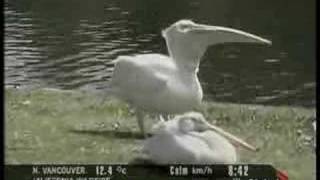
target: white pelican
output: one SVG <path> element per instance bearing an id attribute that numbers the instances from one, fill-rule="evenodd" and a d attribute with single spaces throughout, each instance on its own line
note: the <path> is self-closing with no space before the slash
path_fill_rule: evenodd
<path id="1" fill-rule="evenodd" d="M 232 42 L 249 43 L 271 44 L 270 41 L 254 35 L 242 31 L 224 27 L 204 25 L 195 23 L 190 20 L 180 20 L 162 31 L 162 35 L 166 40 L 169 56 L 158 54 L 147 54 L 131 56 L 119 56 L 115 61 L 115 66 L 111 82 L 111 89 L 110 94 L 112 94 L 136 107 L 138 124 L 142 133 L 145 135 L 143 120 L 143 115 L 142 111 L 145 111 L 162 114 L 179 114 L 193 110 L 199 106 L 202 100 L 203 94 L 202 89 L 197 76 L 200 60 L 209 45 Z"/>
<path id="2" fill-rule="evenodd" d="M 147 159 L 155 164 L 214 164 L 235 163 L 237 160 L 236 148 L 230 143 L 235 143 L 236 147 L 240 145 L 254 151 L 257 150 L 253 147 L 240 140 L 241 144 L 228 137 L 232 135 L 208 123 L 200 113 L 190 112 L 183 115 L 178 115 L 172 120 L 166 122 L 162 121 L 155 125 L 154 129 L 154 134 L 152 137 L 145 140 L 143 148 L 143 152 L 147 154 Z M 218 132 L 214 132 L 218 129 Z"/>

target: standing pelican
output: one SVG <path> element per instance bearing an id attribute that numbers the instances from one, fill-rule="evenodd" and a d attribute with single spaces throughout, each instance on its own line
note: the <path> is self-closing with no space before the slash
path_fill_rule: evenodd
<path id="1" fill-rule="evenodd" d="M 237 161 L 236 148 L 231 144 L 234 143 L 238 146 L 241 145 L 248 149 L 256 151 L 256 149 L 242 141 L 242 145 L 232 140 L 228 140 L 228 136 L 232 135 L 208 123 L 200 113 L 190 112 L 183 115 L 176 116 L 173 120 L 156 124 L 154 128 L 154 135 L 146 140 L 143 147 L 143 151 L 147 154 L 149 161 L 156 164 L 172 164 L 176 163 L 181 164 L 213 164 L 234 163 Z M 221 131 L 216 132 L 217 128 Z M 226 137 L 225 134 L 229 134 Z"/>
<path id="2" fill-rule="evenodd" d="M 245 32 L 229 28 L 199 24 L 195 23 L 190 20 L 180 20 L 163 30 L 161 35 L 165 38 L 169 54 L 169 56 L 158 54 L 147 54 L 131 56 L 120 56 L 114 61 L 116 62 L 111 83 L 111 94 L 112 94 L 126 101 L 137 108 L 137 119 L 141 132 L 145 135 L 143 120 L 144 117 L 142 111 L 146 111 L 163 114 L 178 114 L 193 110 L 199 106 L 202 100 L 203 94 L 202 89 L 197 76 L 200 60 L 209 45 L 232 42 L 251 43 L 270 44 L 271 42 L 267 40 Z"/>

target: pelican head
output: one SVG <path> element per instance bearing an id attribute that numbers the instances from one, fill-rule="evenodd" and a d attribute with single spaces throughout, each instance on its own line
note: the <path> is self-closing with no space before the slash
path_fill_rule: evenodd
<path id="1" fill-rule="evenodd" d="M 178 21 L 162 31 L 162 36 L 165 38 L 170 56 L 177 62 L 182 62 L 191 61 L 183 64 L 190 64 L 188 65 L 195 69 L 198 67 L 201 58 L 208 46 L 217 44 L 226 43 L 252 43 L 265 44 L 270 45 L 271 41 L 246 32 L 234 29 L 224 27 L 207 25 L 203 24 L 198 24 L 190 20 L 180 20 Z"/>
<path id="2" fill-rule="evenodd" d="M 203 131 L 208 130 L 210 129 L 209 124 L 205 119 L 202 114 L 195 112 L 189 112 L 182 115 L 178 115 L 176 118 L 178 119 L 178 126 L 180 131 L 184 133 L 186 133 L 192 131 L 202 132 Z"/>
<path id="3" fill-rule="evenodd" d="M 258 149 L 249 144 L 237 137 L 227 132 L 222 129 L 207 122 L 202 114 L 197 112 L 189 112 L 175 117 L 178 119 L 178 125 L 179 131 L 183 133 L 187 133 L 193 131 L 201 132 L 209 130 L 214 131 L 229 140 L 233 145 L 238 146 L 244 147 L 246 149 L 252 151 L 258 151 Z"/>

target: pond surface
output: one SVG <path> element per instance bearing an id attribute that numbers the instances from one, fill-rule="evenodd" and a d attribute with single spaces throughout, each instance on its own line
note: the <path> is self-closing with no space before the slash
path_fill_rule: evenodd
<path id="1" fill-rule="evenodd" d="M 31 89 L 45 87 L 64 89 L 82 89 L 96 91 L 101 91 L 108 86 L 113 67 L 112 60 L 121 55 L 152 53 L 160 53 L 167 54 L 166 44 L 160 34 L 161 30 L 180 19 L 191 19 L 196 22 L 231 27 L 253 33 L 273 41 L 273 45 L 269 47 L 262 46 L 229 44 L 210 47 L 203 58 L 200 68 L 199 77 L 204 90 L 205 99 L 223 102 L 289 105 L 315 107 L 315 0 L 299 1 L 279 0 L 261 1 L 249 0 L 245 1 L 229 0 L 132 0 L 43 0 L 39 1 L 29 0 L 5 0 L 5 82 L 6 86 L 12 86 L 23 89 Z"/>

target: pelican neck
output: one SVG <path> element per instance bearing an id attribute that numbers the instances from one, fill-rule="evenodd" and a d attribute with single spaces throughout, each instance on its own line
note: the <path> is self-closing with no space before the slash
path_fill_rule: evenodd
<path id="1" fill-rule="evenodd" d="M 171 57 L 171 58 L 175 63 L 177 67 L 178 70 L 182 72 L 191 73 L 197 73 L 199 68 L 199 64 L 200 60 L 196 60 L 192 59 L 188 60 L 188 59 L 181 60 Z M 194 63 L 194 64 L 193 64 L 183 63 L 184 62 L 190 62 Z M 195 63 L 193 62 L 197 62 Z"/>

